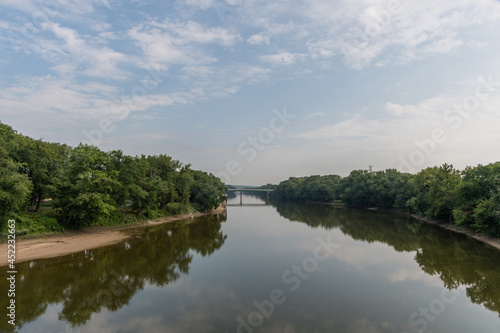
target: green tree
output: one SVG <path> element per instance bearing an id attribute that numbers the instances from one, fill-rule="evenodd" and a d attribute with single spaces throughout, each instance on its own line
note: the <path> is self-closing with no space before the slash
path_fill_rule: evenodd
<path id="1" fill-rule="evenodd" d="M 397 208 L 401 209 L 404 208 L 406 203 L 413 195 L 412 187 L 410 185 L 410 181 L 413 175 L 406 173 L 401 173 L 394 169 L 388 169 L 384 171 L 378 171 L 373 173 L 373 179 L 370 185 L 371 202 L 375 207 L 390 208 Z"/>
<path id="2" fill-rule="evenodd" d="M 79 145 L 71 154 L 66 172 L 58 184 L 55 192 L 54 207 L 60 208 L 62 220 L 71 225 L 80 227 L 100 224 L 110 217 L 115 208 L 116 202 L 113 198 L 115 193 L 121 190 L 121 184 L 117 181 L 118 173 L 116 170 L 108 170 L 109 154 L 102 151 L 96 147 L 85 145 Z"/>
<path id="3" fill-rule="evenodd" d="M 70 150 L 68 146 L 55 143 L 48 143 L 40 140 L 26 139 L 23 143 L 19 150 L 18 154 L 25 166 L 24 171 L 33 182 L 33 190 L 31 194 L 31 210 L 38 212 L 42 201 L 46 195 L 52 194 L 56 183 L 60 177 L 67 162 L 67 157 Z M 36 208 L 33 207 L 36 202 Z"/>
<path id="4" fill-rule="evenodd" d="M 445 164 L 440 167 L 433 167 L 422 170 L 413 178 L 412 183 L 414 187 L 415 195 L 408 202 L 407 208 L 412 212 L 424 215 L 428 217 L 433 218 L 450 221 L 452 217 L 455 190 L 461 182 L 461 178 L 459 172 L 451 165 Z"/>
<path id="5" fill-rule="evenodd" d="M 275 191 L 276 194 L 281 197 L 285 199 L 292 200 L 298 200 L 300 199 L 299 194 L 299 190 L 301 186 L 301 184 L 304 180 L 304 178 L 302 178 L 290 177 L 289 179 L 280 183 L 277 187 Z"/>
<path id="6" fill-rule="evenodd" d="M 500 206 L 499 194 L 497 193 L 496 195 L 492 196 L 488 199 L 483 199 L 478 203 L 473 212 L 473 218 L 474 222 L 472 226 L 475 230 L 481 233 L 492 236 L 499 237 L 500 235 L 500 213 L 499 204 Z"/>
<path id="7" fill-rule="evenodd" d="M 486 217 L 494 212 L 495 198 L 500 182 L 500 162 L 496 162 L 485 166 L 481 165 L 474 167 L 467 167 L 462 172 L 462 181 L 457 187 L 455 193 L 455 206 L 453 210 L 453 216 L 456 224 L 472 227 L 479 231 L 485 229 L 490 229 L 486 225 L 493 223 L 494 216 Z M 481 212 L 475 212 L 479 207 Z M 478 224 L 478 219 L 482 220 Z M 489 223 L 485 222 L 490 219 Z"/>
<path id="8" fill-rule="evenodd" d="M 367 170 L 355 170 L 350 173 L 350 175 L 342 180 L 343 193 L 341 196 L 342 201 L 348 205 L 357 206 L 373 206 L 374 204 L 373 196 L 371 190 L 372 185 L 374 177 L 374 173 L 370 172 Z"/>
<path id="9" fill-rule="evenodd" d="M 192 171 L 189 164 L 187 165 L 183 165 L 180 169 L 176 177 L 175 182 L 176 189 L 179 196 L 178 201 L 183 205 L 188 205 L 191 195 L 191 188 L 194 182 Z"/>
<path id="10" fill-rule="evenodd" d="M 5 157 L 5 150 L 0 147 L 0 173 L 0 217 L 6 217 L 9 213 L 18 211 L 25 207 L 28 198 L 32 190 L 32 183 L 26 175 L 19 173 L 19 169 L 22 167 L 20 163 L 17 163 L 10 158 Z M 2 222 L 6 219 L 2 218 Z"/>
<path id="11" fill-rule="evenodd" d="M 208 210 L 216 208 L 222 203 L 224 199 L 223 192 L 225 189 L 225 187 L 221 180 L 213 175 L 202 171 L 192 171 L 193 179 L 194 181 L 191 190 L 191 196 L 190 200 L 191 202 L 200 206 L 201 210 Z"/>
<path id="12" fill-rule="evenodd" d="M 11 128 L 10 126 L 0 123 L 0 217 L 6 217 L 7 214 L 18 211 L 26 207 L 28 198 L 33 188 L 32 183 L 27 174 L 24 172 L 25 166 L 16 155 L 19 148 L 26 139 Z"/>
<path id="13" fill-rule="evenodd" d="M 146 158 L 150 166 L 149 169 L 149 177 L 153 179 L 153 178 L 157 177 L 166 183 L 159 187 L 162 191 L 158 196 L 160 207 L 164 210 L 169 202 L 175 202 L 179 201 L 181 195 L 181 191 L 183 191 L 182 185 L 178 182 L 178 178 L 180 175 L 180 171 L 184 170 L 182 163 L 166 155 L 157 155 L 153 156 L 149 156 Z M 187 166 L 188 170 L 189 166 Z"/>

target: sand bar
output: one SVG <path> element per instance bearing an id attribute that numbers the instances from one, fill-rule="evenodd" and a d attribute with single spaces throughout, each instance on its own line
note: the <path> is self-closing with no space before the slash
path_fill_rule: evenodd
<path id="1" fill-rule="evenodd" d="M 131 232 L 125 232 L 124 230 L 158 224 L 169 223 L 180 220 L 191 219 L 201 216 L 219 214 L 227 209 L 221 206 L 217 209 L 205 212 L 175 215 L 153 220 L 143 224 L 129 227 L 113 229 L 97 228 L 91 228 L 59 235 L 16 241 L 16 254 L 15 263 L 36 259 L 57 257 L 117 243 L 132 236 Z M 7 256 L 8 244 L 0 244 L 0 266 L 8 265 Z"/>

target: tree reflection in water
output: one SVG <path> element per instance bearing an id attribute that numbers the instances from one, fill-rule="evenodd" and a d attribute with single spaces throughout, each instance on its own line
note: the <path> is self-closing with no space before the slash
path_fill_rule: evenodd
<path id="1" fill-rule="evenodd" d="M 105 309 L 115 311 L 127 304 L 137 291 L 141 290 L 148 284 L 163 286 L 174 282 L 184 274 L 188 274 L 194 252 L 202 256 L 208 256 L 222 247 L 227 237 L 221 230 L 221 223 L 227 219 L 224 213 L 220 216 L 207 216 L 199 218 L 193 223 L 179 222 L 173 225 L 164 225 L 134 230 L 134 237 L 118 244 L 58 258 L 33 261 L 17 264 L 16 321 L 18 328 L 44 314 L 48 305 L 62 303 L 62 309 L 58 317 L 74 326 L 86 323 L 93 314 Z M 13 328 L 4 320 L 0 325 L 0 330 L 14 332 Z M 0 290 L 8 290 L 5 277 L 0 279 Z M 5 309 L 9 299 L 2 297 L 0 306 Z"/>
<path id="2" fill-rule="evenodd" d="M 464 286 L 471 301 L 477 304 L 481 304 L 487 308 L 500 314 L 500 251 L 466 236 L 428 224 L 408 216 L 390 213 L 365 211 L 343 207 L 337 207 L 329 205 L 311 204 L 286 201 L 271 201 L 273 205 L 281 216 L 290 220 L 304 223 L 312 227 L 322 227 L 326 229 L 337 228 L 354 239 L 369 242 L 381 242 L 391 246 L 398 252 L 407 251 L 416 251 L 415 260 L 425 273 L 439 276 L 446 288 L 451 289 Z"/>

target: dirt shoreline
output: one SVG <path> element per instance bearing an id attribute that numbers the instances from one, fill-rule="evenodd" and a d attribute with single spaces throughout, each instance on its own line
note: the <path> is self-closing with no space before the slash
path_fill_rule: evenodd
<path id="1" fill-rule="evenodd" d="M 454 232 L 464 234 L 470 237 L 487 244 L 499 250 L 500 250 L 500 238 L 492 237 L 476 233 L 472 230 L 466 229 L 455 225 L 450 223 L 441 223 L 437 221 L 424 217 L 408 213 L 403 213 L 403 214 L 411 216 L 417 219 L 425 222 L 431 224 L 436 225 L 445 229 L 450 230 Z"/>
<path id="2" fill-rule="evenodd" d="M 463 234 L 482 242 L 500 250 L 500 238 L 488 236 L 477 233 L 472 230 L 457 226 L 451 223 L 444 223 L 421 216 L 410 213 L 402 210 L 388 209 L 383 209 L 376 207 L 364 207 L 368 210 L 386 212 L 400 214 L 410 216 L 424 222 L 435 225 L 448 230 L 458 233 Z M 349 207 L 342 203 L 326 203 L 327 205 L 340 206 L 344 206 Z M 314 202 L 320 204 L 326 204 L 319 202 Z"/>
<path id="3" fill-rule="evenodd" d="M 167 223 L 208 215 L 219 214 L 227 210 L 222 206 L 214 210 L 203 212 L 175 215 L 148 221 L 144 224 L 113 229 L 95 228 L 91 228 L 60 235 L 23 240 L 16 240 L 16 254 L 15 263 L 38 259 L 58 257 L 86 250 L 114 244 L 131 237 L 130 233 L 123 232 L 123 230 Z M 0 244 L 0 267 L 4 266 L 8 264 L 7 258 L 8 244 Z"/>
<path id="4" fill-rule="evenodd" d="M 66 234 L 16 241 L 16 264 L 24 261 L 62 256 L 86 250 L 114 244 L 131 237 L 130 233 L 121 232 L 124 230 L 173 222 L 181 220 L 190 219 L 201 216 L 219 214 L 227 210 L 222 206 L 214 210 L 203 212 L 175 215 L 148 221 L 144 224 L 113 229 L 95 228 L 86 229 Z M 438 226 L 448 230 L 466 235 L 500 250 L 500 239 L 479 234 L 471 230 L 462 228 L 450 223 L 441 223 L 431 219 L 401 211 L 391 211 L 395 213 L 407 215 L 430 224 Z M 4 266 L 8 264 L 7 258 L 8 244 L 0 244 L 0 267 Z"/>

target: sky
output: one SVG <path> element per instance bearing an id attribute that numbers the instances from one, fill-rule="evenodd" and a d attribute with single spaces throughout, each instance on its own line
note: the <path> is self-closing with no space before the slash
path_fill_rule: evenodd
<path id="1" fill-rule="evenodd" d="M 255 185 L 278 183 L 291 177 L 332 174 L 344 176 L 357 169 L 383 170 L 388 168 L 414 173 L 424 168 L 448 163 L 461 168 L 500 161 L 500 0 L 320 0 L 298 1 L 231 0 L 125 1 L 103 0 L 0 0 L 0 121 L 33 138 L 76 146 L 80 143 L 96 145 L 104 150 L 121 150 L 130 155 L 169 155 L 193 168 L 211 172 L 228 184 Z"/>

